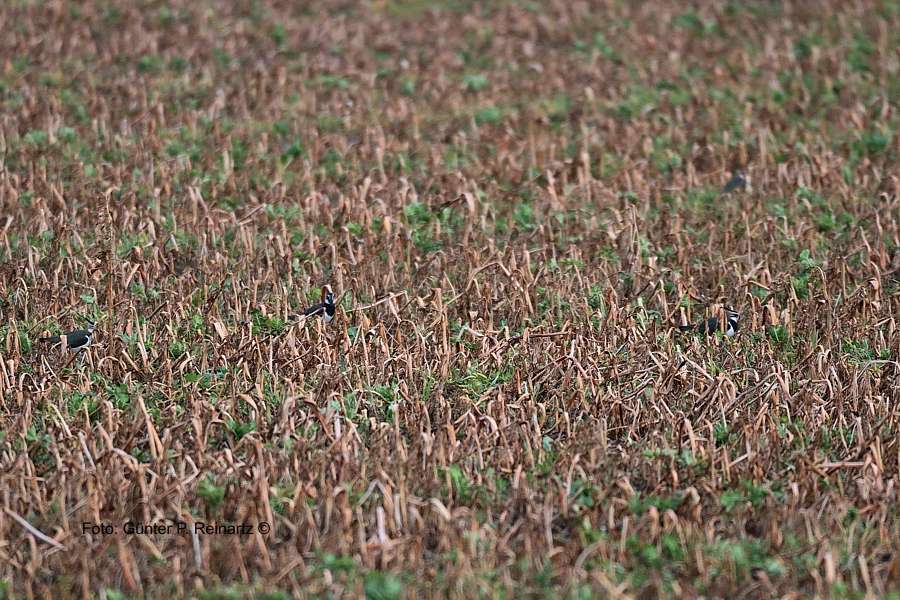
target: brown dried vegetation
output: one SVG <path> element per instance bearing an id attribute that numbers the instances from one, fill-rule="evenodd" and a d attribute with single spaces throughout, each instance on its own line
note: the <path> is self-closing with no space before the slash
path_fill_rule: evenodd
<path id="1" fill-rule="evenodd" d="M 897 116 L 900 9 L 896 0 L 780 2 L 532 2 L 332 2 L 160 0 L 86 2 L 11 0 L 0 7 L 0 480 L 0 597 L 293 596 L 668 597 L 886 594 L 900 585 L 898 491 L 900 247 Z M 740 335 L 732 339 L 675 334 L 670 325 L 713 315 L 726 303 L 742 314 Z M 35 340 L 96 317 L 97 336 L 82 365 Z M 249 535 L 124 534 L 127 522 L 252 524 Z M 335 322 L 291 321 L 327 283 L 341 299 Z M 722 185 L 738 166 L 750 173 L 751 189 L 720 196 Z M 111 535 L 84 532 L 82 523 L 114 525 Z"/>

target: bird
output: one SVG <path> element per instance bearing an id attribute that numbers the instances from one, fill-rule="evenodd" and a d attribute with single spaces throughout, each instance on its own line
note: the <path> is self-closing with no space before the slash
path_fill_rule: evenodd
<path id="1" fill-rule="evenodd" d="M 706 335 L 711 335 L 721 330 L 719 318 L 714 316 L 697 324 L 677 325 L 679 331 L 686 332 L 696 331 L 701 334 Z M 733 308 L 726 306 L 724 309 L 726 318 L 724 334 L 728 337 L 732 337 L 739 331 L 739 315 Z"/>
<path id="2" fill-rule="evenodd" d="M 738 169 L 733 172 L 732 178 L 725 184 L 722 193 L 727 194 L 734 191 L 746 189 L 748 183 L 746 174 L 742 169 Z"/>
<path id="3" fill-rule="evenodd" d="M 39 338 L 39 341 L 52 344 L 62 344 L 72 352 L 79 352 L 88 348 L 91 344 L 93 335 L 95 328 L 95 323 L 88 320 L 87 329 L 79 329 L 71 331 L 61 335 L 44 337 Z"/>
<path id="4" fill-rule="evenodd" d="M 336 310 L 335 299 L 334 293 L 329 285 L 325 285 L 322 289 L 322 293 L 321 302 L 307 308 L 302 312 L 302 316 L 309 317 L 322 316 L 325 322 L 328 323 L 334 318 Z"/>

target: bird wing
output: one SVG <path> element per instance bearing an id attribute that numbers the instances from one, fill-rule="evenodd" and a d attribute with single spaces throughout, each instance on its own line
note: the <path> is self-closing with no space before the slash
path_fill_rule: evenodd
<path id="1" fill-rule="evenodd" d="M 67 346 L 71 348 L 78 348 L 85 345 L 89 342 L 90 338 L 88 331 L 84 330 L 77 330 L 66 334 Z"/>
<path id="2" fill-rule="evenodd" d="M 47 342 L 52 344 L 59 343 L 61 340 L 60 336 L 51 336 L 47 337 L 43 337 L 39 338 L 39 341 L 43 342 Z"/>
<path id="3" fill-rule="evenodd" d="M 315 316 L 321 314 L 322 311 L 325 310 L 325 303 L 319 303 L 304 310 L 302 314 L 305 316 Z"/>
<path id="4" fill-rule="evenodd" d="M 719 328 L 719 320 L 715 317 L 711 317 L 705 322 L 701 322 L 699 329 L 700 333 L 709 335 L 715 333 Z"/>
<path id="5" fill-rule="evenodd" d="M 728 193 L 737 189 L 743 186 L 744 182 L 743 178 L 736 176 L 730 179 L 726 184 L 723 190 L 724 193 Z"/>

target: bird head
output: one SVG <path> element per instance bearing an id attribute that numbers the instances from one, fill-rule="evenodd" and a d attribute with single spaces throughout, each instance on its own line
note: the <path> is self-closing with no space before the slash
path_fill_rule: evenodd
<path id="1" fill-rule="evenodd" d="M 335 300 L 333 291 L 329 285 L 325 285 L 322 289 L 322 302 L 327 305 L 333 305 Z"/>

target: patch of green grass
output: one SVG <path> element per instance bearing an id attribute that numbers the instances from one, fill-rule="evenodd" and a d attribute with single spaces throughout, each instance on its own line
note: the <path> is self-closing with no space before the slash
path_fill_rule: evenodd
<path id="1" fill-rule="evenodd" d="M 467 369 L 464 375 L 453 380 L 452 383 L 457 386 L 466 391 L 470 398 L 476 399 L 480 397 L 487 391 L 512 380 L 513 371 L 512 367 L 508 366 L 498 369 L 483 369 L 477 365 L 470 365 Z"/>
<path id="2" fill-rule="evenodd" d="M 252 330 L 254 335 L 278 335 L 284 332 L 287 328 L 289 324 L 285 319 L 275 316 L 264 315 L 258 311 L 253 311 L 251 316 Z"/>
<path id="3" fill-rule="evenodd" d="M 516 207 L 513 214 L 513 220 L 518 228 L 528 231 L 533 230 L 536 226 L 536 216 L 532 204 L 528 202 L 521 202 Z"/>
<path id="4" fill-rule="evenodd" d="M 406 77 L 401 80 L 400 85 L 400 92 L 405 96 L 413 96 L 416 91 L 416 79 L 413 77 Z"/>
<path id="5" fill-rule="evenodd" d="M 860 132 L 858 138 L 851 143 L 851 158 L 855 160 L 864 157 L 875 157 L 886 152 L 891 145 L 893 138 L 893 133 L 889 131 L 887 132 L 875 129 Z"/>
<path id="6" fill-rule="evenodd" d="M 219 587 L 207 590 L 201 590 L 198 594 L 198 600 L 241 600 L 246 597 L 244 593 L 238 586 L 229 586 L 225 587 Z"/>
<path id="7" fill-rule="evenodd" d="M 716 30 L 716 24 L 712 21 L 705 21 L 693 10 L 689 10 L 679 14 L 673 18 L 671 24 L 673 27 L 682 29 L 694 35 L 701 36 L 707 35 Z"/>
<path id="8" fill-rule="evenodd" d="M 220 506 L 224 501 L 225 497 L 226 488 L 215 484 L 215 481 L 212 475 L 207 475 L 198 484 L 197 494 L 204 502 L 208 510 L 214 510 Z"/>
<path id="9" fill-rule="evenodd" d="M 876 45 L 868 38 L 864 32 L 858 32 L 854 34 L 847 53 L 847 62 L 852 72 L 859 73 L 867 73 L 871 71 L 871 60 L 876 51 Z"/>
<path id="10" fill-rule="evenodd" d="M 403 597 L 404 589 L 402 581 L 396 576 L 392 574 L 379 571 L 369 571 L 364 578 L 364 592 L 366 600 L 399 600 Z"/>
<path id="11" fill-rule="evenodd" d="M 462 79 L 463 87 L 470 92 L 478 92 L 486 90 L 489 85 L 489 79 L 484 73 L 472 73 L 465 75 Z"/>
<path id="12" fill-rule="evenodd" d="M 319 87 L 324 89 L 339 90 L 345 90 L 350 87 L 350 82 L 343 77 L 329 73 L 324 73 L 312 80 L 312 86 Z"/>
<path id="13" fill-rule="evenodd" d="M 74 415 L 85 412 L 92 421 L 99 416 L 100 403 L 94 394 L 90 392 L 73 391 L 69 396 L 67 402 L 67 410 L 69 414 Z"/>
<path id="14" fill-rule="evenodd" d="M 683 500 L 683 496 L 679 491 L 669 496 L 654 496 L 656 495 L 643 496 L 639 494 L 635 494 L 629 501 L 629 509 L 631 513 L 638 516 L 643 514 L 651 507 L 655 507 L 658 511 L 663 512 L 667 510 L 675 510 L 680 506 Z"/>
<path id="15" fill-rule="evenodd" d="M 399 388 L 398 382 L 394 381 L 388 385 L 378 385 L 370 387 L 367 391 L 374 396 L 377 402 L 373 407 L 376 413 L 382 416 L 383 421 L 388 422 L 392 421 L 396 405 L 399 400 L 398 394 Z"/>
<path id="16" fill-rule="evenodd" d="M 442 247 L 441 241 L 435 238 L 432 228 L 430 226 L 434 216 L 428 206 L 419 202 L 412 202 L 404 208 L 404 216 L 411 230 L 411 237 L 414 244 L 424 253 L 434 252 Z"/>
<path id="17" fill-rule="evenodd" d="M 859 340 L 845 339 L 842 344 L 842 350 L 844 354 L 848 356 L 850 364 L 859 366 L 871 361 L 878 359 L 884 360 L 890 357 L 890 349 L 884 349 L 877 353 L 874 348 L 870 347 L 868 340 L 863 339 Z"/>
<path id="18" fill-rule="evenodd" d="M 481 125 L 496 125 L 502 122 L 504 111 L 500 108 L 496 106 L 487 106 L 476 111 L 474 115 L 476 124 Z"/>
<path id="19" fill-rule="evenodd" d="M 461 467 L 457 465 L 449 465 L 446 469 L 447 476 L 449 477 L 451 490 L 447 490 L 456 497 L 457 501 L 463 504 L 468 504 L 473 500 L 474 485 L 465 474 Z"/>
<path id="20" fill-rule="evenodd" d="M 227 428 L 234 438 L 236 442 L 239 441 L 248 434 L 256 430 L 256 422 L 243 422 L 232 419 L 227 422 Z"/>
<path id="21" fill-rule="evenodd" d="M 538 110 L 545 115 L 552 125 L 559 126 L 567 120 L 572 110 L 572 102 L 571 98 L 568 94 L 560 93 L 548 98 L 541 99 L 537 103 Z"/>
<path id="22" fill-rule="evenodd" d="M 131 404 L 131 393 L 128 384 L 117 384 L 107 383 L 104 385 L 108 398 L 116 409 L 121 410 L 127 409 Z"/>
<path id="23" fill-rule="evenodd" d="M 34 149 L 41 149 L 46 148 L 49 144 L 49 135 L 46 131 L 40 130 L 32 130 L 27 132 L 23 138 L 24 143 L 28 146 Z"/>
<path id="24" fill-rule="evenodd" d="M 807 299 L 809 294 L 810 280 L 814 270 L 819 267 L 819 262 L 814 259 L 808 249 L 803 249 L 798 256 L 797 263 L 800 269 L 798 273 L 790 279 L 795 293 L 800 299 Z"/>
<path id="25" fill-rule="evenodd" d="M 748 480 L 743 480 L 739 488 L 732 488 L 724 490 L 720 497 L 720 503 L 724 510 L 729 513 L 733 511 L 736 507 L 745 503 L 749 503 L 755 508 L 760 508 L 768 494 L 767 489 Z"/>

